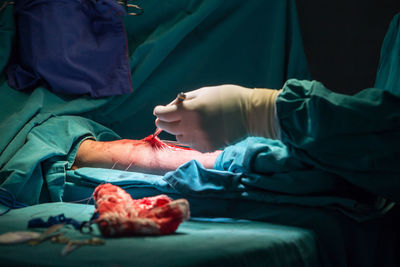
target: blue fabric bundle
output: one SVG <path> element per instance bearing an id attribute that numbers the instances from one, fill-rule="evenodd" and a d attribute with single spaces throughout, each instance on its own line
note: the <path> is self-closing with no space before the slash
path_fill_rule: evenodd
<path id="1" fill-rule="evenodd" d="M 12 64 L 8 71 L 9 84 L 17 90 L 33 89 L 43 84 L 55 93 L 70 94 L 88 94 L 93 97 L 99 97 L 122 94 L 131 92 L 131 79 L 128 60 L 127 43 L 123 23 L 121 17 L 126 14 L 122 6 L 112 0 L 80 0 L 20 0 L 15 3 L 14 11 L 17 23 L 18 35 L 18 48 Z"/>

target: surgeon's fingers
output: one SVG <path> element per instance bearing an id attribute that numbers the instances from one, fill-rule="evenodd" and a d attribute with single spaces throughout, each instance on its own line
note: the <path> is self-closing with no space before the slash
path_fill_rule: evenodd
<path id="1" fill-rule="evenodd" d="M 191 100 L 197 97 L 201 91 L 200 89 L 195 89 L 197 90 L 190 91 L 185 93 L 186 97 L 185 101 L 190 100 Z"/>
<path id="2" fill-rule="evenodd" d="M 177 112 L 178 108 L 178 106 L 176 105 L 168 105 L 166 106 L 156 106 L 153 111 L 153 115 L 157 116 L 160 120 L 167 122 L 171 122 L 180 120 L 181 116 L 179 112 Z"/>
<path id="3" fill-rule="evenodd" d="M 168 122 L 163 121 L 159 119 L 156 119 L 155 123 L 158 128 L 162 129 L 167 132 L 174 135 L 178 135 L 182 134 L 182 130 L 180 126 L 180 121 Z"/>
<path id="4" fill-rule="evenodd" d="M 186 100 L 190 100 L 195 98 L 205 93 L 205 91 L 209 90 L 211 88 L 215 88 L 219 86 L 209 86 L 207 87 L 203 87 L 187 92 L 185 92 L 186 98 Z"/>

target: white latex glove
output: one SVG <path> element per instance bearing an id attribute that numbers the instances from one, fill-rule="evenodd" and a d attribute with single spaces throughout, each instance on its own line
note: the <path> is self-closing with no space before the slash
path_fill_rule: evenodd
<path id="1" fill-rule="evenodd" d="M 270 138 L 277 138 L 277 126 L 275 112 L 275 100 L 280 91 L 268 89 L 250 89 L 234 85 L 222 85 L 213 87 L 205 87 L 186 93 L 186 100 L 180 103 L 175 100 L 166 106 L 157 106 L 154 110 L 154 115 L 157 116 L 156 122 L 156 126 L 176 136 L 177 141 L 182 144 L 188 145 L 197 150 L 202 151 L 213 151 L 227 145 L 237 141 L 246 136 L 262 136 Z"/>

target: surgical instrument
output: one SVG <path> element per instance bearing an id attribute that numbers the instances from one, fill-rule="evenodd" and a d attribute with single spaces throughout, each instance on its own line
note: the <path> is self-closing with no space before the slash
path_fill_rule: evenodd
<path id="1" fill-rule="evenodd" d="M 186 94 L 182 92 L 181 92 L 177 95 L 176 99 L 176 103 L 174 104 L 178 104 L 177 105 L 183 102 L 186 98 Z M 157 127 L 153 135 L 153 138 L 157 137 L 162 131 L 163 130 L 158 127 Z"/>

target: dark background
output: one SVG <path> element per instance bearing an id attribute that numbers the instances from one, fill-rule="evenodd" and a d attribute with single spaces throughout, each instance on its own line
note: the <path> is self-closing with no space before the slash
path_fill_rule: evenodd
<path id="1" fill-rule="evenodd" d="M 377 1 L 361 0 L 296 0 L 304 45 L 310 71 L 313 79 L 323 82 L 325 86 L 334 91 L 349 94 L 354 93 L 362 89 L 373 86 L 378 66 L 381 45 L 391 20 L 396 13 L 400 12 L 400 0 L 381 0 Z"/>

